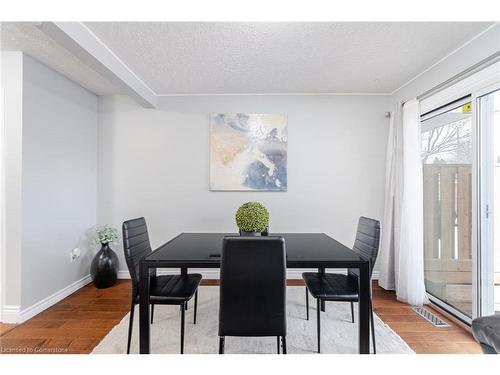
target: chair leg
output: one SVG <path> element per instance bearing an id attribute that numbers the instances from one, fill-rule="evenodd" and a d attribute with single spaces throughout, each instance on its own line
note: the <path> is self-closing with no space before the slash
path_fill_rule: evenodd
<path id="1" fill-rule="evenodd" d="M 135 307 L 134 303 L 132 303 L 131 306 L 129 324 L 128 336 L 127 349 L 127 354 L 131 353 L 130 352 L 131 339 L 133 328 L 133 323 Z"/>
<path id="2" fill-rule="evenodd" d="M 369 304 L 371 316 L 371 330 L 374 354 L 376 354 L 376 350 L 375 333 L 375 325 L 373 311 L 372 302 L 370 298 Z"/>
<path id="3" fill-rule="evenodd" d="M 351 311 L 352 323 L 356 322 L 354 320 L 354 304 L 351 300 L 350 305 L 351 303 Z"/>
<path id="4" fill-rule="evenodd" d="M 224 336 L 220 336 L 219 341 L 219 354 L 224 354 L 225 348 L 225 338 Z"/>
<path id="5" fill-rule="evenodd" d="M 154 310 L 155 305 L 153 304 L 151 304 L 151 319 L 150 323 L 153 324 Z"/>
<path id="6" fill-rule="evenodd" d="M 185 301 L 181 306 L 181 344 L 180 353 L 183 354 L 184 350 L 184 340 L 185 322 Z"/>
<path id="7" fill-rule="evenodd" d="M 318 346 L 317 348 L 317 352 L 320 353 L 320 323 L 321 305 L 321 301 L 318 297 L 317 299 L 317 342 Z"/>
<path id="8" fill-rule="evenodd" d="M 194 324 L 196 324 L 197 314 L 197 310 L 198 294 L 198 289 L 195 294 L 194 307 Z"/>
<path id="9" fill-rule="evenodd" d="M 283 336 L 281 337 L 282 341 L 282 345 L 283 351 L 282 349 L 283 354 L 287 354 L 286 336 Z"/>
<path id="10" fill-rule="evenodd" d="M 280 354 L 280 336 L 277 336 L 277 354 Z"/>
<path id="11" fill-rule="evenodd" d="M 306 320 L 309 320 L 309 295 L 307 287 L 305 288 L 306 292 Z"/>

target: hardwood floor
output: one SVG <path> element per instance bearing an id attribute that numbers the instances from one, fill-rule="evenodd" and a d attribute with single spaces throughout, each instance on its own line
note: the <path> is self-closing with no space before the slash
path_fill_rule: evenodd
<path id="1" fill-rule="evenodd" d="M 471 333 L 460 326 L 454 323 L 435 310 L 432 311 L 444 320 L 451 323 L 451 327 L 436 327 L 426 321 L 414 312 L 408 305 L 396 300 L 394 292 L 384 290 L 378 286 L 375 281 L 373 288 L 373 308 L 377 315 L 399 335 L 416 353 L 423 354 L 462 354 L 481 353 L 481 349 L 478 343 L 473 338 Z"/>
<path id="2" fill-rule="evenodd" d="M 130 280 L 120 280 L 113 288 L 99 290 L 90 284 L 26 322 L 18 325 L 10 325 L 0 324 L 0 353 L 89 353 L 128 312 L 130 307 Z M 481 352 L 480 348 L 469 332 L 455 324 L 448 328 L 436 328 L 421 318 L 407 305 L 397 301 L 393 292 L 383 290 L 374 283 L 373 294 L 373 307 L 378 316 L 404 339 L 416 353 L 449 353 L 460 354 Z M 205 280 L 204 285 L 218 285 L 216 280 Z M 301 280 L 291 280 L 288 285 L 303 285 Z"/>
<path id="3" fill-rule="evenodd" d="M 126 315 L 130 308 L 130 280 L 120 280 L 114 287 L 107 289 L 97 289 L 91 284 L 87 285 L 68 297 L 24 323 L 18 325 L 14 328 L 0 336 L 0 353 L 90 353 L 93 349 L 111 329 L 115 325 Z"/>
<path id="4" fill-rule="evenodd" d="M 13 324 L 0 323 L 0 337 L 4 334 L 11 330 L 12 329 L 17 325 Z"/>

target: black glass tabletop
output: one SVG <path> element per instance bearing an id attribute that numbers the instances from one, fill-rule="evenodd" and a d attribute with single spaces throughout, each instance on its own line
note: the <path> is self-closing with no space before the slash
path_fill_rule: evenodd
<path id="1" fill-rule="evenodd" d="M 367 260 L 351 249 L 323 233 L 273 233 L 269 236 L 279 236 L 285 239 L 288 268 L 339 268 L 356 267 L 367 262 Z M 224 236 L 237 236 L 237 234 L 225 233 L 182 233 L 157 249 L 143 260 L 148 266 L 161 267 L 195 267 L 218 268 L 220 264 L 220 256 Z"/>

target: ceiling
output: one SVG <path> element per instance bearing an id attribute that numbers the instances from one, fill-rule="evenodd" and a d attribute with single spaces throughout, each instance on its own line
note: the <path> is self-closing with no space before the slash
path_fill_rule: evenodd
<path id="1" fill-rule="evenodd" d="M 390 93 L 491 25 L 483 22 L 393 23 L 386 22 L 342 23 L 269 23 L 179 22 L 93 22 L 85 24 L 129 69 L 158 95 L 192 94 L 317 93 Z M 55 42 L 33 25 L 25 23 L 2 23 L 2 50 L 22 50 L 98 94 L 117 93 L 118 89 Z"/>
<path id="2" fill-rule="evenodd" d="M 100 23 L 85 23 L 97 36 L 157 94 L 220 93 L 314 93 L 347 92 L 390 93 L 490 25 L 483 23 L 141 23 Z"/>
<path id="3" fill-rule="evenodd" d="M 2 51 L 23 51 L 77 83 L 98 95 L 105 95 L 122 93 L 118 88 L 101 75 L 96 72 L 78 59 L 78 58 L 54 41 L 32 23 L 26 22 L 2 22 L 0 25 L 0 46 Z"/>

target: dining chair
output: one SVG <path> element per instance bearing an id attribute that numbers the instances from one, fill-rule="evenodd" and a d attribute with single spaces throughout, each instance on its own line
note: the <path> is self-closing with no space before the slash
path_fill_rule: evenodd
<path id="1" fill-rule="evenodd" d="M 320 353 L 320 335 L 321 327 L 320 320 L 321 306 L 325 301 L 350 302 L 352 323 L 354 323 L 354 310 L 353 303 L 359 301 L 358 283 L 359 269 L 354 268 L 347 271 L 347 275 L 334 273 L 325 273 L 323 269 L 318 272 L 306 272 L 302 274 L 306 287 L 306 317 L 309 321 L 309 293 L 316 299 L 317 305 L 317 352 Z M 364 217 L 360 217 L 358 224 L 357 232 L 353 250 L 370 261 L 369 269 L 370 281 L 372 275 L 373 269 L 378 253 L 380 238 L 380 223 L 376 220 Z M 374 321 L 371 294 L 371 283 L 370 286 L 370 292 L 369 305 L 371 316 L 371 329 L 374 354 L 376 352 Z"/>
<path id="2" fill-rule="evenodd" d="M 500 354 L 500 314 L 495 314 L 493 315 L 486 316 L 475 318 L 472 322 L 471 327 L 474 338 L 478 341 L 484 354 Z"/>
<path id="3" fill-rule="evenodd" d="M 180 351 L 183 355 L 184 347 L 185 311 L 187 308 L 187 302 L 194 296 L 194 324 L 196 324 L 198 291 L 198 287 L 202 278 L 201 274 L 188 274 L 183 272 L 179 275 L 156 275 L 156 269 L 150 269 L 150 292 L 151 314 L 151 324 L 153 324 L 154 310 L 154 305 L 179 305 L 181 312 L 181 344 Z M 150 244 L 146 222 L 144 217 L 124 221 L 122 226 L 124 253 L 132 283 L 132 292 L 127 349 L 127 354 L 129 354 L 132 334 L 135 305 L 139 303 L 139 266 L 141 259 L 150 254 L 152 251 Z"/>
<path id="4" fill-rule="evenodd" d="M 225 336 L 253 337 L 277 336 L 277 352 L 280 353 L 280 339 L 283 354 L 287 354 L 286 338 L 286 257 L 285 242 L 283 237 L 224 237 L 220 273 L 219 343 L 219 354 L 225 353 Z"/>

